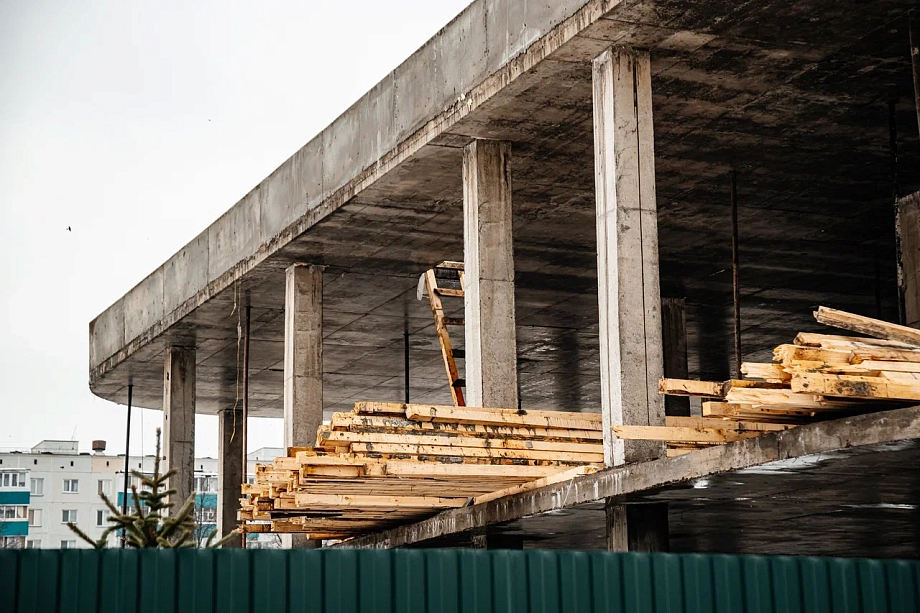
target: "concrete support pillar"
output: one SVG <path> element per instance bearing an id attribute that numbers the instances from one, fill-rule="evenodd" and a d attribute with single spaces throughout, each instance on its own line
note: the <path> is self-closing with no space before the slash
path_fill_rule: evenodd
<path id="1" fill-rule="evenodd" d="M 164 472 L 175 469 L 177 473 L 168 480 L 168 488 L 177 491 L 167 499 L 174 504 L 170 512 L 177 513 L 194 490 L 195 425 L 196 375 L 195 348 L 171 346 L 166 349 L 164 370 L 163 433 Z"/>
<path id="2" fill-rule="evenodd" d="M 465 357 L 466 401 L 469 406 L 517 408 L 518 401 L 513 252 L 512 239 L 512 205 L 509 143 L 476 139 L 463 150 L 465 305 Z"/>
<path id="3" fill-rule="evenodd" d="M 286 269 L 285 332 L 284 359 L 284 443 L 286 447 L 297 446 L 314 447 L 318 428 L 322 423 L 323 413 L 322 360 L 322 266 L 295 264 Z"/>
<path id="4" fill-rule="evenodd" d="M 648 52 L 616 47 L 606 50 L 593 61 L 593 75 L 595 166 L 597 214 L 601 382 L 605 461 L 608 466 L 653 459 L 664 454 L 664 443 L 641 441 L 624 441 L 616 439 L 610 427 L 614 425 L 664 425 L 664 400 L 658 392 L 658 381 L 663 375 L 656 203 L 650 66 Z"/>
<path id="5" fill-rule="evenodd" d="M 663 442 L 618 440 L 611 429 L 613 425 L 664 425 L 665 403 L 658 391 L 658 381 L 663 375 L 662 327 L 659 274 L 650 63 L 648 52 L 616 47 L 603 52 L 593 61 L 594 136 L 598 253 L 599 326 L 605 465 L 611 466 L 654 459 L 665 454 Z M 647 506 L 615 504 L 610 500 L 606 506 L 607 547 L 612 551 L 667 549 L 667 512 L 651 512 Z"/>
<path id="6" fill-rule="evenodd" d="M 318 426 L 323 423 L 323 397 L 322 374 L 323 365 L 322 342 L 323 266 L 296 264 L 286 268 L 284 371 L 284 447 L 315 447 Z M 292 547 L 308 548 L 317 546 L 318 542 L 307 540 L 304 535 L 292 534 L 290 541 Z"/>
<path id="7" fill-rule="evenodd" d="M 668 512 L 666 503 L 640 504 L 616 504 L 609 500 L 605 503 L 607 544 L 607 551 L 658 552 L 669 552 Z"/>
<path id="8" fill-rule="evenodd" d="M 904 319 L 904 324 L 916 328 L 920 328 L 920 192 L 898 199 L 896 209 L 897 247 L 898 284 Z"/>
<path id="9" fill-rule="evenodd" d="M 243 411 L 231 408 L 219 411 L 218 490 L 217 524 L 219 537 L 223 537 L 238 527 L 238 512 L 240 508 L 241 486 L 245 479 L 242 466 L 243 448 Z M 240 540 L 233 539 L 223 547 L 240 547 Z"/>
<path id="10" fill-rule="evenodd" d="M 666 298 L 661 299 L 662 309 L 661 314 L 662 328 L 663 373 L 665 377 L 684 379 L 688 377 L 688 365 L 685 298 Z M 691 416 L 691 411 L 690 397 L 666 396 L 665 401 L 665 415 L 670 416 Z"/>

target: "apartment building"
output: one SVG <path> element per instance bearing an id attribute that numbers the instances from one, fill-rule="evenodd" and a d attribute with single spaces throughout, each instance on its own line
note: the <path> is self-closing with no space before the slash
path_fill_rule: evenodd
<path id="1" fill-rule="evenodd" d="M 106 455 L 104 441 L 94 441 L 94 453 L 80 453 L 78 441 L 44 440 L 27 451 L 0 452 L 0 548 L 69 548 L 89 547 L 68 528 L 67 522 L 73 522 L 91 538 L 98 539 L 109 525 L 109 510 L 100 498 L 103 493 L 120 508 L 123 502 L 125 456 L 121 455 Z M 217 460 L 213 458 L 196 458 L 195 463 L 196 517 L 199 527 L 196 537 L 203 541 L 216 528 L 217 510 Z M 254 475 L 256 462 L 270 461 L 284 451 L 279 448 L 263 448 L 249 454 L 249 479 Z M 147 474 L 153 473 L 154 455 L 130 456 L 128 468 Z M 253 546 L 272 546 L 270 534 L 260 539 L 253 539 Z M 131 484 L 141 485 L 137 476 L 130 476 L 128 484 L 129 500 Z M 117 545 L 117 535 L 110 534 L 109 546 Z"/>

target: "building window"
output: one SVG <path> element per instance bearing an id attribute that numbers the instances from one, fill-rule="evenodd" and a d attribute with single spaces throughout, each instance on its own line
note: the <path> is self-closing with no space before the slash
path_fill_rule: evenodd
<path id="1" fill-rule="evenodd" d="M 70 510 L 66 509 L 62 511 L 62 523 L 72 522 L 75 523 L 77 522 L 77 510 Z"/>
<path id="2" fill-rule="evenodd" d="M 28 522 L 30 527 L 40 527 L 42 524 L 42 511 L 39 509 L 29 509 L 28 514 Z"/>
<path id="3" fill-rule="evenodd" d="M 30 485 L 30 492 L 32 496 L 43 496 L 43 478 L 32 478 Z"/>
<path id="4" fill-rule="evenodd" d="M 98 494 L 102 494 L 109 495 L 111 492 L 111 488 L 112 480 L 98 480 Z"/>
<path id="5" fill-rule="evenodd" d="M 66 493 L 79 493 L 79 481 L 76 479 L 64 479 L 63 484 L 63 491 Z"/>
<path id="6" fill-rule="evenodd" d="M 30 539 L 26 541 L 26 548 L 29 549 L 36 549 L 41 547 L 41 540 L 39 539 Z"/>
<path id="7" fill-rule="evenodd" d="M 10 485 L 10 481 L 11 473 L 4 472 L 3 474 L 2 472 L 2 481 L 0 481 L 0 485 L 2 485 L 2 487 L 9 487 Z"/>
<path id="8" fill-rule="evenodd" d="M 5 505 L 0 507 L 0 519 L 25 519 L 27 514 L 27 507 L 23 505 Z"/>
<path id="9" fill-rule="evenodd" d="M 60 546 L 61 549 L 72 549 L 76 548 L 76 541 L 74 540 L 62 540 Z"/>
<path id="10" fill-rule="evenodd" d="M 103 527 L 108 526 L 109 510 L 97 510 L 97 524 L 96 522 L 97 527 Z"/>
<path id="11" fill-rule="evenodd" d="M 217 492 L 217 478 L 212 476 L 199 476 L 195 478 L 194 488 L 196 492 L 202 493 Z"/>
<path id="12" fill-rule="evenodd" d="M 196 522 L 199 524 L 211 524 L 216 523 L 217 517 L 216 508 L 210 507 L 197 507 L 195 512 L 196 516 Z"/>

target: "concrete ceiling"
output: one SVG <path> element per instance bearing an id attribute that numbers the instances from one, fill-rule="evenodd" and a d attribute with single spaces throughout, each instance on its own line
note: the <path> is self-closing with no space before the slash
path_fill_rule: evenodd
<path id="1" fill-rule="evenodd" d="M 213 413 L 238 401 L 240 350 L 237 329 L 246 304 L 252 307 L 251 410 L 253 416 L 281 416 L 284 267 L 298 261 L 324 264 L 324 403 L 327 411 L 346 410 L 357 400 L 403 400 L 403 332 L 409 331 L 412 402 L 451 403 L 428 304 L 415 298 L 418 275 L 438 261 L 462 259 L 461 147 L 474 137 L 511 140 L 513 156 L 514 239 L 520 383 L 523 407 L 599 411 L 599 390 L 591 85 L 591 58 L 612 43 L 651 48 L 662 295 L 686 297 L 691 376 L 723 378 L 729 375 L 731 336 L 730 172 L 738 170 L 744 359 L 769 361 L 771 348 L 814 326 L 809 313 L 819 303 L 895 320 L 893 182 L 888 101 L 894 100 L 898 129 L 897 185 L 902 194 L 920 188 L 920 155 L 907 43 L 906 14 L 913 1 L 838 2 L 827 0 L 736 2 L 624 1 L 354 197 L 159 334 L 92 376 L 94 393 L 123 404 L 129 380 L 138 406 L 161 408 L 163 349 L 169 341 L 198 346 L 198 412 Z M 462 301 L 446 302 L 454 315 L 462 314 Z M 458 328 L 454 344 L 464 346 Z"/>

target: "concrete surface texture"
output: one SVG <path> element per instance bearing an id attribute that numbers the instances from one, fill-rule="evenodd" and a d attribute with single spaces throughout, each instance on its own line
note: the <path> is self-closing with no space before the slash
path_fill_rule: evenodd
<path id="1" fill-rule="evenodd" d="M 419 274 L 441 260 L 463 260 L 462 151 L 475 137 L 511 142 L 518 373 L 523 407 L 599 411 L 600 397 L 592 85 L 592 60 L 614 43 L 650 50 L 661 295 L 685 297 L 690 377 L 726 377 L 731 359 L 731 280 L 729 175 L 735 166 L 739 180 L 742 322 L 745 360 L 769 360 L 769 350 L 798 331 L 815 329 L 809 313 L 818 303 L 895 320 L 897 315 L 888 101 L 897 100 L 900 193 L 907 194 L 920 186 L 920 152 L 912 93 L 906 14 L 913 1 L 883 0 L 844 10 L 832 0 L 775 0 L 759 3 L 659 0 L 537 2 L 478 0 L 206 230 L 90 324 L 90 386 L 97 395 L 124 404 L 131 380 L 137 406 L 162 409 L 164 352 L 169 343 L 197 347 L 197 412 L 214 413 L 237 401 L 239 306 L 252 305 L 251 415 L 282 416 L 285 268 L 299 262 L 323 265 L 323 404 L 326 412 L 349 409 L 355 400 L 402 400 L 403 331 L 411 333 L 411 399 L 416 402 L 450 402 L 428 304 L 414 299 Z"/>

